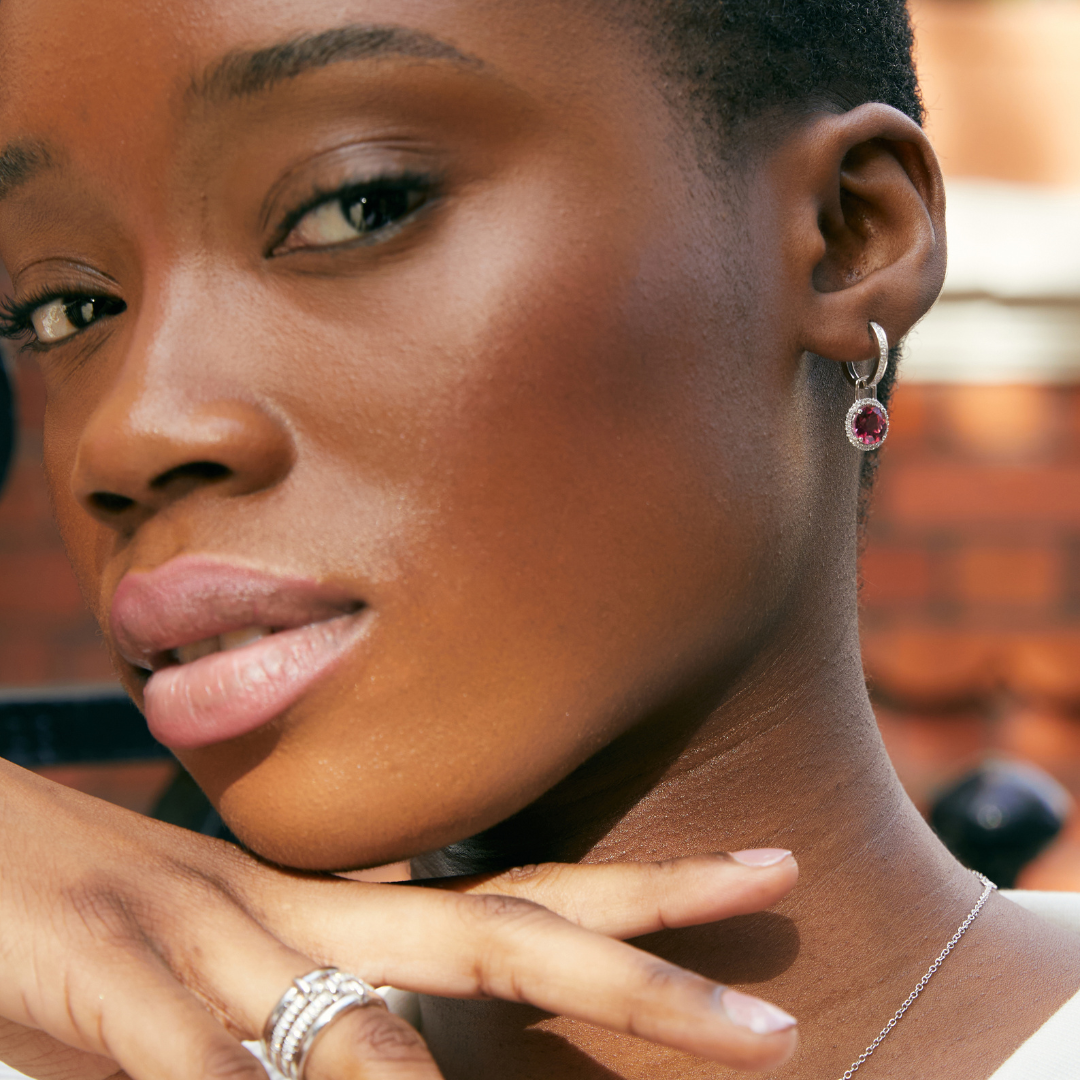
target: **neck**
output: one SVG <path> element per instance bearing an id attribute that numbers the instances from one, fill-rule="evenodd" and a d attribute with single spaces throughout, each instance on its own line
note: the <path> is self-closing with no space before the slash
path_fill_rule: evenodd
<path id="1" fill-rule="evenodd" d="M 901 788 L 879 736 L 862 675 L 855 620 L 832 640 L 780 640 L 725 685 L 667 706 L 604 749 L 538 801 L 496 827 L 420 862 L 421 873 L 475 873 L 542 861 L 605 861 L 613 859 L 660 859 L 693 853 L 770 846 L 791 848 L 802 866 L 804 887 L 818 878 L 849 874 L 863 882 L 877 859 L 892 879 L 899 861 L 924 864 L 931 879 L 951 864 Z M 923 876 L 914 864 L 908 872 Z"/>
<path id="2" fill-rule="evenodd" d="M 800 1018 L 807 1077 L 843 1071 L 901 1002 L 977 899 L 982 887 L 938 842 L 902 790 L 879 736 L 862 675 L 854 615 L 829 642 L 820 633 L 776 643 L 706 706 L 672 708 L 619 739 L 539 801 L 502 825 L 444 853 L 445 862 L 421 867 L 429 873 L 465 873 L 542 861 L 655 860 L 687 854 L 757 847 L 789 847 L 800 863 L 800 884 L 773 910 L 699 928 L 656 934 L 638 944 L 715 979 L 774 1001 Z M 685 1059 L 558 1018 L 538 1024 L 539 1014 L 496 1003 L 435 1003 L 425 1010 L 425 1030 L 448 1077 L 456 1077 L 454 1061 L 466 1061 L 459 1075 L 475 1075 L 477 1045 L 520 1046 L 527 1065 L 516 1072 L 504 1057 L 490 1063 L 502 1076 L 532 1075 L 537 1056 L 552 1057 L 547 1075 L 601 1077 L 640 1075 L 641 1054 L 649 1054 L 648 1076 L 685 1076 Z M 468 1032 L 468 1047 L 457 1050 L 451 1030 Z M 541 1047 L 535 1042 L 539 1030 L 560 1040 Z M 604 1061 L 609 1071 L 596 1071 L 594 1061 Z M 702 1075 L 728 1075 L 719 1067 Z"/>

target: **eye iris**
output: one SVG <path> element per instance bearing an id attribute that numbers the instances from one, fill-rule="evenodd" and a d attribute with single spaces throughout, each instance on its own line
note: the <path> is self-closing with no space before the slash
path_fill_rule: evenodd
<path id="1" fill-rule="evenodd" d="M 342 199 L 342 208 L 348 220 L 359 232 L 369 232 L 382 228 L 403 217 L 416 207 L 423 198 L 418 192 L 402 188 L 385 188 Z"/>

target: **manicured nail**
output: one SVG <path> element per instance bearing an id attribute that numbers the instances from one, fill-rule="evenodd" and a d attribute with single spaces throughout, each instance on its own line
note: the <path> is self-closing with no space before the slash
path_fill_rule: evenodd
<path id="1" fill-rule="evenodd" d="M 732 859 L 744 865 L 761 868 L 776 865 L 792 854 L 789 850 L 772 848 L 760 848 L 733 852 L 729 853 Z"/>
<path id="2" fill-rule="evenodd" d="M 778 1007 L 761 999 L 727 988 L 721 995 L 720 1000 L 727 1015 L 734 1024 L 747 1028 L 757 1034 L 770 1034 L 786 1030 L 798 1024 L 796 1019 Z"/>

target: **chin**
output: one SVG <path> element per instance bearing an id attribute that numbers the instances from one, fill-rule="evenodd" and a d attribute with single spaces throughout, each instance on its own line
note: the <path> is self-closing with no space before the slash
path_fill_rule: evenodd
<path id="1" fill-rule="evenodd" d="M 276 864 L 300 870 L 328 872 L 365 869 L 414 858 L 466 838 L 494 824 L 517 809 L 516 804 L 475 803 L 475 792 L 460 794 L 459 801 L 436 785 L 398 772 L 397 782 L 387 782 L 384 777 L 367 776 L 352 764 L 351 770 L 356 779 L 345 789 L 333 782 L 335 769 L 324 771 L 291 757 L 279 770 L 272 756 L 219 790 L 193 770 L 225 822 L 243 845 L 258 856 Z"/>

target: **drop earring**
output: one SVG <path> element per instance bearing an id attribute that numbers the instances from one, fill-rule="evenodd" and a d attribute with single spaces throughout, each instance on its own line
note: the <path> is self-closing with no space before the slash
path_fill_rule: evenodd
<path id="1" fill-rule="evenodd" d="M 857 449 L 864 452 L 876 449 L 882 445 L 888 435 L 889 417 L 885 406 L 877 399 L 877 387 L 887 371 L 889 356 L 888 338 L 882 327 L 875 322 L 869 322 L 869 329 L 878 347 L 877 366 L 872 376 L 860 376 L 852 362 L 845 363 L 848 376 L 855 386 L 857 398 L 847 413 L 845 420 L 845 433 L 849 442 Z"/>

